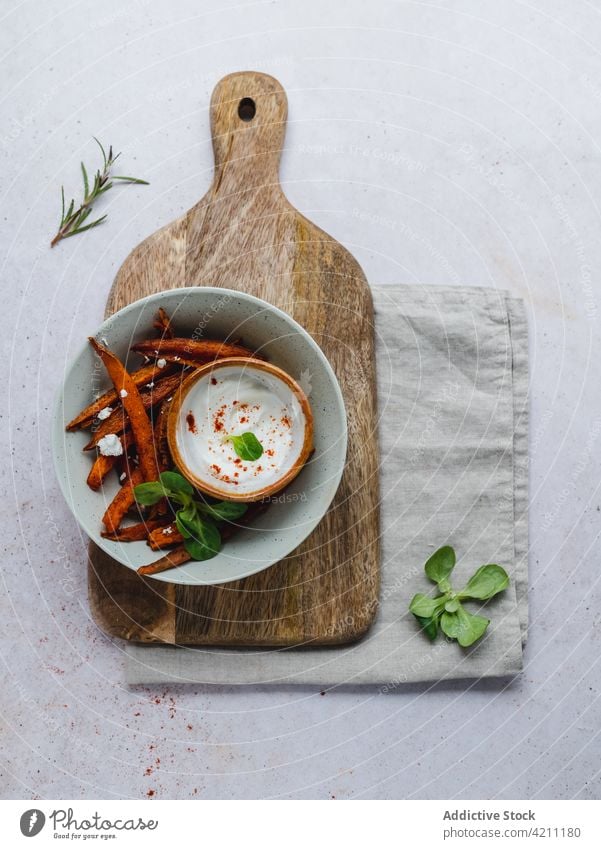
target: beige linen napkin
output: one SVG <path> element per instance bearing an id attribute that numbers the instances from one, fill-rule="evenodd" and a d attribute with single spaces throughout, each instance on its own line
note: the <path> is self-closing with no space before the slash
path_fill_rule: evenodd
<path id="1" fill-rule="evenodd" d="M 395 286 L 373 287 L 376 316 L 379 422 L 381 457 L 382 583 L 377 621 L 360 643 L 332 648 L 236 649 L 126 645 L 126 680 L 130 685 L 162 682 L 236 684 L 293 683 L 329 686 L 348 684 L 378 684 L 384 692 L 406 683 L 510 676 L 520 672 L 527 625 L 527 465 L 527 326 L 522 302 L 501 291 L 477 287 Z M 485 605 L 483 612 L 492 620 L 485 638 L 467 651 L 441 637 L 432 644 L 419 630 L 407 607 L 415 591 L 432 592 L 422 566 L 435 548 L 447 543 L 454 546 L 459 559 L 452 580 L 458 586 L 481 564 L 495 562 L 505 566 L 512 578 L 509 589 Z M 475 602 L 468 609 L 478 612 Z"/>

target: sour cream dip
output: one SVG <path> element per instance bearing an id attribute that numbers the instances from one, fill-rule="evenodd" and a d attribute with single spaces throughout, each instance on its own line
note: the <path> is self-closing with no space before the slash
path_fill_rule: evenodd
<path id="1" fill-rule="evenodd" d="M 299 473 L 312 450 L 313 420 L 308 400 L 299 385 L 285 372 L 269 363 L 245 358 L 231 358 L 208 364 L 190 375 L 178 391 L 169 414 L 168 436 L 170 449 L 180 471 L 203 492 L 225 500 L 242 501 L 258 500 L 281 489 Z M 252 460 L 239 456 L 230 438 L 251 433 L 263 449 L 260 457 Z"/>

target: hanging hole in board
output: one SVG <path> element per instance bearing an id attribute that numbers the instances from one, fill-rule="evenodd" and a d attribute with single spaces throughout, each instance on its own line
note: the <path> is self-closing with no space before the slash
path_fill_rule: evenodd
<path id="1" fill-rule="evenodd" d="M 246 122 L 252 121 L 256 113 L 256 105 L 253 99 L 246 97 L 240 101 L 238 108 L 238 114 L 240 119 Z"/>

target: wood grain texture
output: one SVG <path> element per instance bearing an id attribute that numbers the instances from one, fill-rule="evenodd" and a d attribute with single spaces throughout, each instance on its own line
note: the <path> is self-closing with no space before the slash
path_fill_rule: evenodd
<path id="1" fill-rule="evenodd" d="M 333 506 L 310 537 L 285 560 L 252 577 L 219 587 L 186 587 L 142 579 L 91 545 L 89 583 L 92 612 L 100 627 L 112 635 L 127 639 L 185 644 L 248 645 L 332 644 L 355 640 L 366 631 L 376 614 L 379 585 L 379 496 L 373 308 L 369 289 L 361 268 L 348 251 L 292 207 L 280 187 L 278 172 L 287 116 L 287 98 L 277 79 L 246 71 L 224 77 L 213 91 L 210 109 L 215 165 L 213 184 L 203 199 L 183 216 L 152 235 L 135 248 L 117 274 L 107 305 L 107 315 L 146 295 L 180 286 L 207 285 L 243 290 L 286 310 L 312 334 L 327 356 L 340 381 L 348 412 L 349 444 L 347 465 Z M 254 118 L 246 123 L 237 114 L 241 98 L 252 98 L 257 108 Z"/>

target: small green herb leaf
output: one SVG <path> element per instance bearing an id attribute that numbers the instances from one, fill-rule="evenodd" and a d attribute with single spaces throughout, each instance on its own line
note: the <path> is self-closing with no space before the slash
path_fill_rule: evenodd
<path id="1" fill-rule="evenodd" d="M 248 505 L 242 503 L 226 502 L 220 502 L 211 505 L 205 504 L 198 504 L 198 509 L 206 515 L 211 517 L 217 521 L 234 521 L 244 515 L 248 509 Z"/>
<path id="2" fill-rule="evenodd" d="M 187 495 L 194 495 L 194 490 L 191 484 L 181 475 L 177 472 L 169 471 L 165 471 L 160 474 L 160 480 L 164 487 L 174 493 L 183 493 Z"/>
<path id="3" fill-rule="evenodd" d="M 198 560 L 206 560 L 215 556 L 221 550 L 221 537 L 217 528 L 212 522 L 203 520 L 199 518 L 198 523 L 195 527 L 196 531 L 195 536 L 184 539 L 184 546 L 193 559 Z"/>
<path id="4" fill-rule="evenodd" d="M 176 516 L 176 527 L 185 539 L 192 537 L 196 534 L 196 521 L 197 515 L 194 505 L 190 505 L 177 511 Z"/>
<path id="5" fill-rule="evenodd" d="M 103 157 L 104 165 L 106 166 L 108 161 L 107 158 L 105 150 L 103 146 L 99 140 L 95 137 L 93 137 L 94 141 L 96 142 L 100 149 Z"/>
<path id="6" fill-rule="evenodd" d="M 439 630 L 440 614 L 430 617 L 415 616 L 422 629 L 431 641 L 435 640 Z"/>
<path id="7" fill-rule="evenodd" d="M 81 167 L 84 185 L 84 200 L 88 199 L 89 191 L 89 182 L 87 172 L 85 166 L 83 162 L 81 162 Z"/>
<path id="8" fill-rule="evenodd" d="M 113 175 L 111 179 L 115 180 L 119 180 L 130 183 L 134 184 L 145 185 L 149 185 L 148 181 L 143 180 L 138 178 L 135 178 L 127 176 L 123 176 Z"/>
<path id="9" fill-rule="evenodd" d="M 440 596 L 437 598 L 433 598 L 424 594 L 418 593 L 413 598 L 409 607 L 410 612 L 419 617 L 429 617 L 433 616 L 443 609 L 446 597 Z"/>
<path id="10" fill-rule="evenodd" d="M 66 233 L 62 238 L 67 238 L 79 234 L 95 227 L 101 224 L 105 220 L 107 216 L 105 215 L 84 226 L 78 226 L 70 232 Z M 85 217 L 87 218 L 87 214 Z"/>
<path id="11" fill-rule="evenodd" d="M 438 633 L 440 618 L 447 599 L 447 595 L 440 595 L 435 598 L 419 593 L 414 596 L 412 600 L 409 608 L 430 640 L 434 640 Z"/>
<path id="12" fill-rule="evenodd" d="M 136 501 L 143 506 L 150 506 L 156 504 L 164 497 L 165 493 L 163 486 L 160 482 L 154 482 L 142 483 L 134 487 L 134 496 Z"/>
<path id="13" fill-rule="evenodd" d="M 427 577 L 432 581 L 438 584 L 441 591 L 446 592 L 450 589 L 449 577 L 455 565 L 456 561 L 455 553 L 453 548 L 449 546 L 444 546 L 439 549 L 429 558 L 424 567 Z"/>
<path id="14" fill-rule="evenodd" d="M 238 457 L 246 461 L 254 461 L 260 458 L 263 453 L 263 446 L 252 432 L 246 432 L 239 435 L 231 435 L 227 436 L 225 441 L 232 442 L 234 450 Z"/>
<path id="15" fill-rule="evenodd" d="M 467 647 L 471 645 L 481 638 L 485 632 L 489 624 L 490 620 L 480 616 L 468 613 L 460 604 L 456 612 L 443 612 L 441 619 L 441 627 L 444 633 L 449 637 L 457 640 L 462 647 Z"/>
<path id="16" fill-rule="evenodd" d="M 495 564 L 488 564 L 480 567 L 470 579 L 459 595 L 463 599 L 469 598 L 483 600 L 489 599 L 498 593 L 506 589 L 509 584 L 509 577 L 503 568 Z"/>
<path id="17" fill-rule="evenodd" d="M 201 561 L 213 558 L 217 552 L 206 547 L 203 543 L 191 538 L 186 538 L 184 541 L 184 546 L 193 560 Z"/>

